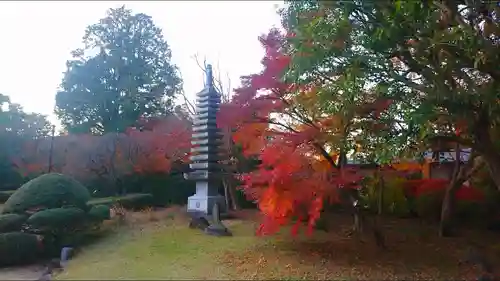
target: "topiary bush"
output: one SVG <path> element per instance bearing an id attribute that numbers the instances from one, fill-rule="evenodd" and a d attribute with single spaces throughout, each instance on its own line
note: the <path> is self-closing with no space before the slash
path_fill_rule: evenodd
<path id="1" fill-rule="evenodd" d="M 107 220 L 111 218 L 110 215 L 110 207 L 106 205 L 94 205 L 89 211 L 88 215 L 89 215 L 91 219 L 96 220 Z"/>
<path id="2" fill-rule="evenodd" d="M 73 206 L 87 211 L 87 202 L 91 197 L 86 187 L 71 177 L 55 173 L 51 173 L 42 175 L 26 183 L 17 190 L 5 203 L 2 213 L 28 213 L 34 210 L 58 208 L 65 206 Z"/>
<path id="3" fill-rule="evenodd" d="M 23 225 L 26 221 L 28 217 L 24 215 L 18 214 L 2 214 L 4 215 L 0 215 L 0 233 L 3 233 L 16 231 L 20 231 Z"/>
<path id="4" fill-rule="evenodd" d="M 34 228 L 42 230 L 53 230 L 68 229 L 84 224 L 87 217 L 86 212 L 81 209 L 73 207 L 68 207 L 66 208 L 56 208 L 40 211 L 34 214 L 29 217 L 26 223 L 30 228 Z"/>
<path id="5" fill-rule="evenodd" d="M 9 232 L 0 234 L 0 265 L 5 266 L 17 265 L 30 263 L 35 261 L 41 254 L 43 250 L 43 245 L 41 241 L 41 237 L 38 235 L 20 232 Z"/>

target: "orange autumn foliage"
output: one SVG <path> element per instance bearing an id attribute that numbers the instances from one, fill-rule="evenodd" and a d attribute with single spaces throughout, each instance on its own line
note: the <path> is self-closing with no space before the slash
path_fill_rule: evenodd
<path id="1" fill-rule="evenodd" d="M 338 188 L 349 185 L 360 180 L 358 175 L 348 170 L 341 176 L 340 171 L 333 171 L 327 164 L 320 160 L 312 161 L 308 156 L 314 149 L 305 145 L 297 147 L 286 138 L 282 137 L 279 140 L 275 139 L 272 144 L 267 145 L 263 150 L 260 158 L 262 162 L 258 170 L 242 176 L 244 190 L 249 198 L 258 202 L 259 208 L 265 219 L 259 230 L 258 234 L 270 234 L 278 230 L 280 226 L 290 223 L 296 217 L 302 222 L 306 222 L 311 230 L 320 214 L 324 200 L 336 200 Z"/>
<path id="2" fill-rule="evenodd" d="M 393 163 L 392 162 L 391 167 L 399 171 L 422 171 L 424 166 L 425 165 L 415 162 L 401 162 L 399 163 Z"/>
<path id="3" fill-rule="evenodd" d="M 118 177 L 133 173 L 169 173 L 173 162 L 186 162 L 190 147 L 191 127 L 190 121 L 173 116 L 163 118 L 152 118 L 139 121 L 138 127 L 128 129 L 125 133 L 113 134 L 107 134 L 102 136 L 82 135 L 72 135 L 56 136 L 54 140 L 51 171 L 70 175 L 78 179 L 85 180 L 95 177 Z M 12 162 L 22 176 L 30 178 L 49 171 L 48 167 L 51 143 L 51 138 L 27 140 L 21 145 L 21 152 L 11 157 Z"/>
<path id="4" fill-rule="evenodd" d="M 191 129 L 189 123 L 174 116 L 162 118 L 149 119 L 141 124 L 142 129 L 131 128 L 127 131 L 127 135 L 133 140 L 137 149 L 135 155 L 135 160 L 133 167 L 136 172 L 145 172 L 154 173 L 169 172 L 174 161 L 179 161 L 183 162 L 187 161 L 188 156 L 188 152 L 191 146 L 190 140 L 191 138 Z"/>
<path id="5" fill-rule="evenodd" d="M 323 139 L 334 131 L 339 122 L 338 118 L 330 116 L 320 118 L 311 123 L 288 125 L 279 114 L 287 111 L 290 102 L 295 102 L 290 96 L 291 92 L 300 91 L 303 95 L 297 97 L 303 103 L 314 103 L 316 90 L 309 85 L 285 84 L 281 79 L 281 74 L 289 65 L 290 57 L 282 54 L 280 48 L 284 38 L 274 29 L 266 36 L 260 38 L 267 55 L 263 60 L 264 69 L 261 73 L 245 77 L 242 88 L 236 89 L 232 102 L 222 105 L 218 117 L 218 127 L 232 128 L 234 141 L 242 146 L 244 155 L 257 156 L 261 162 L 257 170 L 241 175 L 242 188 L 249 199 L 256 201 L 264 219 L 258 231 L 259 234 L 272 234 L 282 226 L 295 220 L 299 221 L 293 228 L 296 232 L 302 224 L 306 223 L 310 232 L 319 216 L 325 200 L 330 201 L 337 200 L 339 188 L 357 188 L 361 177 L 354 168 L 341 170 L 335 167 L 336 155 L 329 155 L 327 160 L 314 142 Z"/>

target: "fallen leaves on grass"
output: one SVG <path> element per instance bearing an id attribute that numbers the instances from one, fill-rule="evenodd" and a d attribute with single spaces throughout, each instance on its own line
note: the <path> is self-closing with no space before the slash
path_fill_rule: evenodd
<path id="1" fill-rule="evenodd" d="M 259 240 L 259 242 L 243 251 L 235 252 L 229 250 L 224 252 L 219 258 L 219 263 L 236 271 L 236 279 L 307 279 L 311 280 L 340 279 L 388 280 L 405 279 L 469 279 L 478 276 L 479 272 L 468 267 L 460 267 L 458 263 L 463 246 L 467 244 L 466 237 L 454 239 L 445 239 L 437 237 L 434 232 L 426 235 L 426 241 L 422 241 L 421 235 L 429 229 L 420 229 L 418 224 L 413 221 L 396 220 L 389 222 L 384 230 L 390 249 L 386 251 L 379 250 L 370 237 L 366 236 L 360 241 L 335 233 L 317 232 L 312 238 L 302 237 L 292 237 L 286 234 L 284 230 L 281 234 Z"/>

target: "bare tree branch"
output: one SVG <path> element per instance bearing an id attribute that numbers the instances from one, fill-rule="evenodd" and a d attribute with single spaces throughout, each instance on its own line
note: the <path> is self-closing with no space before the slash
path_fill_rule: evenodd
<path id="1" fill-rule="evenodd" d="M 181 90 L 180 95 L 182 96 L 184 103 L 183 105 L 190 115 L 195 115 L 196 111 L 196 109 L 194 105 L 188 98 L 183 90 Z M 182 75 L 180 74 L 181 75 L 181 79 L 182 79 Z"/>
<path id="2" fill-rule="evenodd" d="M 215 69 L 213 70 L 214 74 L 214 87 L 222 96 L 222 103 L 226 103 L 230 101 L 232 89 L 231 88 L 231 82 L 228 71 L 226 74 L 226 83 L 223 82 L 222 79 L 219 61 L 217 61 Z M 206 74 L 206 70 L 207 64 L 206 57 L 204 57 L 201 64 L 198 54 L 192 55 L 198 67 Z"/>

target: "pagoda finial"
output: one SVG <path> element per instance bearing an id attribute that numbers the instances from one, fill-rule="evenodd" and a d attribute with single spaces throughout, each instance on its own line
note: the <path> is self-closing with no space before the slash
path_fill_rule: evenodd
<path id="1" fill-rule="evenodd" d="M 211 88 L 213 85 L 213 76 L 211 63 L 206 66 L 206 72 L 205 87 L 207 88 Z"/>

